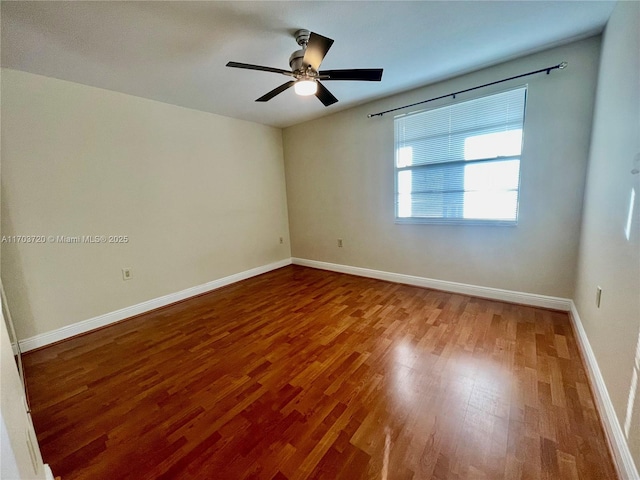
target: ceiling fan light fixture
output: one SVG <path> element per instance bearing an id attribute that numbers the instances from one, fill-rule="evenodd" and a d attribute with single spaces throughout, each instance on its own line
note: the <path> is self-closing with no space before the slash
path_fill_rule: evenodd
<path id="1" fill-rule="evenodd" d="M 317 84 L 315 80 L 305 79 L 296 81 L 294 85 L 294 90 L 297 95 L 302 96 L 308 96 L 316 94 L 317 90 Z"/>

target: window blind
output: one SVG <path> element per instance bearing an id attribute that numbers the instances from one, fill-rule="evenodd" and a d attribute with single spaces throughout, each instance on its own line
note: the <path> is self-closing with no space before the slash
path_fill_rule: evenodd
<path id="1" fill-rule="evenodd" d="M 398 117 L 395 122 L 396 217 L 398 221 L 436 223 L 478 223 L 513 224 L 517 223 L 520 170 L 520 157 L 522 149 L 526 87 L 516 89 L 430 110 Z"/>

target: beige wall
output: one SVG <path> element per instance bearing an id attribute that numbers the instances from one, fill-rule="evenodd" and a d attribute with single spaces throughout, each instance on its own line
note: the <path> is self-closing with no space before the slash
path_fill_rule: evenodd
<path id="1" fill-rule="evenodd" d="M 13 355 L 13 348 L 1 309 L 0 310 L 0 444 L 0 478 L 8 480 L 29 479 L 37 480 L 46 478 L 42 459 L 34 428 L 27 410 L 25 392 Z M 0 151 L 2 142 L 0 137 Z"/>
<path id="2" fill-rule="evenodd" d="M 2 275 L 19 337 L 23 339 L 177 291 L 290 257 L 281 130 L 91 87 L 17 71 L 2 70 L 2 235 L 129 235 L 128 244 L 2 244 Z M 121 268 L 132 267 L 133 279 L 123 282 Z"/>
<path id="3" fill-rule="evenodd" d="M 579 314 L 600 368 L 621 426 L 625 430 L 636 465 L 640 467 L 640 370 L 640 174 L 632 175 L 631 170 L 640 167 L 640 40 L 640 2 L 619 2 L 616 7 L 605 30 L 597 92 L 585 201 L 575 301 Z M 631 228 L 627 229 L 632 191 L 635 191 Z M 600 309 L 596 308 L 595 299 L 597 285 L 603 290 Z"/>
<path id="4" fill-rule="evenodd" d="M 599 36 L 509 62 L 444 82 L 284 129 L 284 144 L 289 212 L 293 256 L 309 259 L 457 282 L 569 298 L 573 293 L 584 179 L 586 169 L 600 42 Z M 469 98 L 525 83 L 529 85 L 525 126 L 519 221 L 518 227 L 403 225 L 394 223 L 393 145 L 394 141 L 393 114 L 368 120 L 367 114 L 445 94 L 487 82 L 556 64 L 567 60 L 570 66 L 565 70 L 530 77 L 458 97 Z M 343 238 L 344 248 L 337 248 L 337 238 Z M 441 100 L 430 105 L 443 105 Z"/>

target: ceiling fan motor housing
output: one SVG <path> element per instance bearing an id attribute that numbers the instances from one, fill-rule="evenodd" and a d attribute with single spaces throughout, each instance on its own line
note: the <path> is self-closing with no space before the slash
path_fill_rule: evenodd
<path id="1" fill-rule="evenodd" d="M 293 72 L 300 71 L 304 70 L 303 63 L 303 58 L 305 54 L 305 50 L 303 48 L 292 53 L 290 57 L 289 62 L 290 67 Z"/>

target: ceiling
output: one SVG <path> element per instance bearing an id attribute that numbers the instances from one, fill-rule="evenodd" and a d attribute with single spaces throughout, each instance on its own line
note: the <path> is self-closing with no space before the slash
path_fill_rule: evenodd
<path id="1" fill-rule="evenodd" d="M 49 2 L 1 1 L 2 66 L 130 94 L 195 109 L 279 127 L 284 127 L 417 87 L 600 32 L 613 9 L 615 1 L 313 1 L 160 1 L 156 2 L 110 1 Z M 289 55 L 298 48 L 292 33 L 303 27 L 336 40 L 322 64 L 322 69 L 361 68 L 385 68 L 382 82 L 328 82 L 324 83 L 340 101 L 327 109 L 314 97 L 298 97 L 291 88 L 267 103 L 255 103 L 255 99 L 289 79 L 279 74 L 226 68 L 228 60 L 288 69 Z"/>

